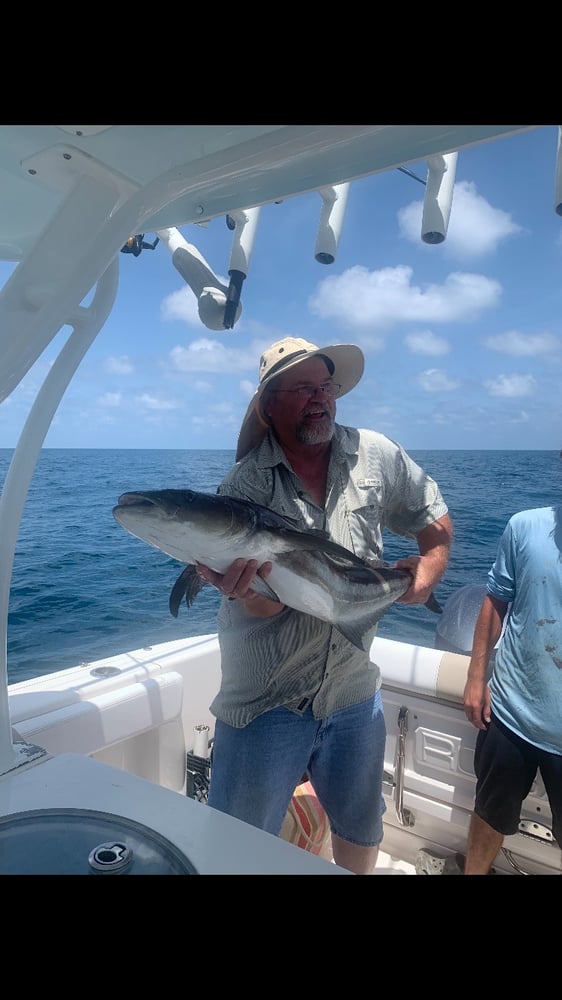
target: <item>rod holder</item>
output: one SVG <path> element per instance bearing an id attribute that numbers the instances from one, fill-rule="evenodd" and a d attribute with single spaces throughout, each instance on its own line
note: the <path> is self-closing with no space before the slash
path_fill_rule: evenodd
<path id="1" fill-rule="evenodd" d="M 318 192 L 322 200 L 322 208 L 314 255 L 317 262 L 327 265 L 332 264 L 335 259 L 343 225 L 350 184 L 346 182 L 338 185 L 323 187 Z"/>
<path id="2" fill-rule="evenodd" d="M 455 179 L 458 152 L 444 154 L 437 154 L 427 159 L 428 171 L 423 207 L 422 226 L 422 241 L 433 246 L 442 243 L 446 237 L 449 223 Z"/>

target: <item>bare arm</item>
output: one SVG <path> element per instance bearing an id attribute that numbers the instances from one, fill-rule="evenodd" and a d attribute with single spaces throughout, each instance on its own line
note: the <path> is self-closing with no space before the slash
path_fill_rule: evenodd
<path id="1" fill-rule="evenodd" d="M 416 536 L 420 555 L 406 558 L 396 562 L 396 568 L 409 569 L 413 576 L 413 583 L 400 600 L 402 604 L 423 604 L 428 600 L 434 588 L 442 577 L 448 565 L 449 553 L 453 537 L 453 525 L 448 513 L 426 527 Z"/>
<path id="2" fill-rule="evenodd" d="M 486 682 L 486 674 L 491 653 L 500 636 L 508 604 L 486 593 L 483 600 L 475 628 L 471 655 L 463 697 L 465 714 L 468 720 L 478 729 L 484 730 L 491 719 L 490 709 L 491 703 L 489 687 Z"/>

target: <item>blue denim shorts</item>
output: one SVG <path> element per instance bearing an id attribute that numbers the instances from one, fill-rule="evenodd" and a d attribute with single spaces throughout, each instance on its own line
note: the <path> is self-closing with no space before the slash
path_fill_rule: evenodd
<path id="1" fill-rule="evenodd" d="M 382 794 L 382 785 L 386 731 L 381 695 L 379 691 L 374 697 L 319 720 L 314 719 L 311 706 L 300 716 L 282 707 L 265 712 L 244 728 L 234 728 L 217 719 L 211 758 L 211 772 L 208 805 L 266 831 L 278 836 L 295 788 L 306 772 L 329 819 L 332 832 L 342 839 L 361 846 L 379 846 L 383 836 L 382 817 L 386 808 Z"/>

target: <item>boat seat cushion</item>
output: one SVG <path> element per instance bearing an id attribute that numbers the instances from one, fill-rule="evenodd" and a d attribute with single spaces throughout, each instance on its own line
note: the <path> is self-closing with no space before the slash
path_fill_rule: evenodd
<path id="1" fill-rule="evenodd" d="M 75 752 L 90 754 L 154 728 L 181 716 L 183 692 L 183 677 L 177 672 L 168 672 L 110 690 L 86 700 L 80 700 L 32 718 L 17 719 L 16 728 L 20 739 L 44 748 L 52 754 Z"/>

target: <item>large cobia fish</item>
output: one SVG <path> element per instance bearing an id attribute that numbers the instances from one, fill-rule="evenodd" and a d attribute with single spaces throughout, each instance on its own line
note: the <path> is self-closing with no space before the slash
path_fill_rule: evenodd
<path id="1" fill-rule="evenodd" d="M 288 519 L 260 505 L 224 495 L 202 493 L 187 489 L 164 489 L 122 493 L 113 511 L 116 521 L 133 535 L 181 562 L 189 564 L 173 586 L 169 603 L 171 613 L 176 617 L 184 594 L 189 608 L 204 583 L 197 575 L 195 564 L 199 562 L 220 573 L 224 572 L 236 558 L 255 559 L 260 564 L 270 560 L 273 569 L 266 582 L 256 575 L 253 585 L 255 590 L 273 599 L 332 624 L 357 647 L 369 651 L 377 622 L 387 610 L 410 586 L 413 577 L 408 571 L 384 566 L 374 567 L 330 539 L 327 533 L 316 529 L 303 530 Z M 432 596 L 426 606 L 439 613 L 439 604 Z"/>

